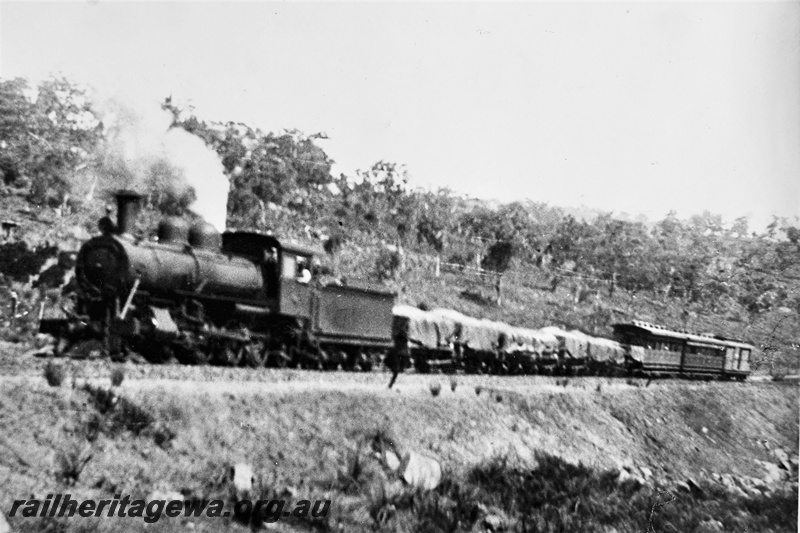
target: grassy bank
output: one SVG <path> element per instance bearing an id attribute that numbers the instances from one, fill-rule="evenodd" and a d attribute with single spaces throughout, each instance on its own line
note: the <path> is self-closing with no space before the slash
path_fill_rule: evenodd
<path id="1" fill-rule="evenodd" d="M 21 376 L 0 380 L 0 422 L 5 428 L 0 476 L 5 480 L 1 504 L 6 513 L 14 499 L 68 491 L 75 497 L 110 498 L 119 492 L 143 499 L 156 493 L 172 493 L 191 498 L 227 498 L 224 476 L 229 465 L 243 461 L 254 467 L 258 497 L 333 500 L 327 519 L 276 523 L 277 530 L 368 531 L 469 531 L 502 526 L 512 531 L 646 531 L 651 520 L 657 531 L 691 531 L 714 519 L 731 531 L 789 531 L 788 523 L 796 523 L 797 485 L 780 484 L 742 495 L 727 491 L 711 479 L 716 473 L 754 479 L 763 475 L 762 461 L 775 461 L 770 452 L 778 447 L 797 454 L 797 389 L 776 384 L 619 383 L 606 380 L 575 380 L 561 386 L 540 378 L 507 379 L 462 378 L 454 389 L 438 376 L 403 376 L 395 389 L 387 390 L 382 376 L 339 375 L 332 379 L 315 373 L 291 373 L 291 380 L 265 373 L 264 382 L 128 379 L 112 390 L 108 379 L 72 380 L 68 374 L 60 387 L 49 387 L 42 376 Z M 388 438 L 400 451 L 413 450 L 441 461 L 444 481 L 434 492 L 422 493 L 404 485 L 382 466 L 375 453 Z M 47 528 L 100 531 L 142 529 L 141 519 L 85 519 L 51 523 L 16 517 L 11 525 L 29 531 Z M 163 519 L 147 530 L 182 531 L 190 520 L 199 531 L 246 527 L 226 518 L 220 519 Z M 620 471 L 639 472 L 644 467 L 652 475 L 620 477 Z M 445 385 L 436 397 L 431 392 L 434 382 Z M 685 490 L 689 478 L 701 489 Z"/>

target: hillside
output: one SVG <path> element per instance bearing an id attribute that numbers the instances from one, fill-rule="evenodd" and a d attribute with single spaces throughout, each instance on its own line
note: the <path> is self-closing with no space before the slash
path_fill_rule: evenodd
<path id="1" fill-rule="evenodd" d="M 379 281 L 398 291 L 401 302 L 448 308 L 521 326 L 564 325 L 597 335 L 608 335 L 612 322 L 637 318 L 680 329 L 721 334 L 748 341 L 760 348 L 754 359 L 756 371 L 782 374 L 800 371 L 800 220 L 777 219 L 762 233 L 751 232 L 745 216 L 730 222 L 707 212 L 682 220 L 672 214 L 659 221 L 632 221 L 585 209 L 578 212 L 525 199 L 505 205 L 469 198 L 449 190 L 427 191 L 415 188 L 405 166 L 382 160 L 351 176 L 333 176 L 331 159 L 318 144 L 323 134 L 306 135 L 297 131 L 267 132 L 243 123 L 206 121 L 167 98 L 160 106 L 136 110 L 121 102 L 101 100 L 88 88 L 64 79 L 50 79 L 32 88 L 25 79 L 0 80 L 0 129 L 4 136 L 0 152 L 0 219 L 19 224 L 15 236 L 0 244 L 0 291 L 9 303 L 15 293 L 20 317 L 11 324 L 11 304 L 1 309 L 7 339 L 31 342 L 40 303 L 47 298 L 47 308 L 59 305 L 60 286 L 71 267 L 71 254 L 94 232 L 114 189 L 131 188 L 143 193 L 145 207 L 137 225 L 138 235 L 150 237 L 162 215 L 202 217 L 220 227 L 268 232 L 322 249 L 320 273 Z M 497 305 L 497 276 L 502 278 L 502 302 Z"/>

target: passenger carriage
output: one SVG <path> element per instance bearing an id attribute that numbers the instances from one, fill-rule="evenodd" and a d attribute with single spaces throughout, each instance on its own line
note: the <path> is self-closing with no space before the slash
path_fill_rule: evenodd
<path id="1" fill-rule="evenodd" d="M 628 366 L 633 370 L 649 374 L 674 374 L 696 376 L 719 376 L 731 378 L 744 379 L 749 373 L 749 362 L 754 346 L 740 341 L 714 336 L 675 331 L 665 327 L 640 321 L 613 325 L 614 335 L 617 341 L 630 346 Z"/>

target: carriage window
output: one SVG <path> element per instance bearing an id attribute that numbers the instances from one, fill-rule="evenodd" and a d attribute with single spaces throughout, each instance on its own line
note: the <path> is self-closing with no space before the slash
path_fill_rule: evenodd
<path id="1" fill-rule="evenodd" d="M 740 364 L 743 363 L 749 363 L 750 359 L 751 350 L 749 349 L 741 349 L 740 352 Z"/>
<path id="2" fill-rule="evenodd" d="M 736 364 L 736 348 L 728 346 L 727 348 L 726 346 L 726 355 L 725 353 L 726 360 L 730 361 L 731 363 Z"/>

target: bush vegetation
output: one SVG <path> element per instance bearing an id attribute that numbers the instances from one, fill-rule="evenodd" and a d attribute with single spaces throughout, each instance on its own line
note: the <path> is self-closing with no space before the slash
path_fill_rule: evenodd
<path id="1" fill-rule="evenodd" d="M 720 488 L 710 488 L 694 495 L 666 487 L 652 487 L 629 480 L 619 482 L 618 472 L 611 470 L 595 470 L 583 465 L 574 465 L 554 456 L 539 452 L 536 467 L 532 469 L 520 468 L 503 456 L 488 460 L 460 474 L 445 473 L 441 484 L 433 491 L 427 492 L 406 488 L 400 491 L 385 488 L 369 492 L 369 515 L 373 521 L 372 527 L 384 531 L 411 531 L 446 532 L 474 531 L 476 526 L 498 528 L 505 531 L 538 532 L 583 531 L 589 532 L 620 531 L 695 531 L 704 522 L 712 518 L 722 523 L 724 531 L 788 531 L 795 527 L 797 518 L 796 491 L 755 498 L 733 496 Z"/>

